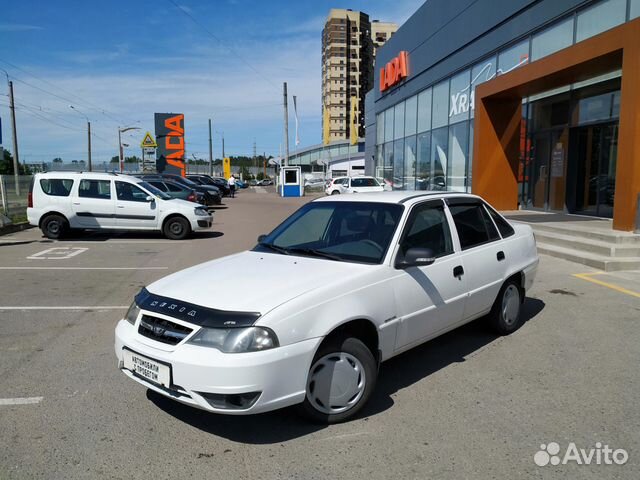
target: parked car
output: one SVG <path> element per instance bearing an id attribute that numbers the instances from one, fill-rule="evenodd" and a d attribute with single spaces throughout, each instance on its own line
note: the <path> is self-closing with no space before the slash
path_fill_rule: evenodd
<path id="1" fill-rule="evenodd" d="M 248 188 L 248 184 L 245 182 L 241 180 L 237 180 L 235 181 L 236 189 L 243 189 Z"/>
<path id="2" fill-rule="evenodd" d="M 247 251 L 198 265 L 161 279 L 142 289 L 115 330 L 115 351 L 121 371 L 146 387 L 179 402 L 213 412 L 232 414 L 251 414 L 298 404 L 301 411 L 316 421 L 333 423 L 349 419 L 361 409 L 373 392 L 381 362 L 484 315 L 499 334 L 510 334 L 522 325 L 522 302 L 536 275 L 538 259 L 533 231 L 527 224 L 511 224 L 478 196 L 449 192 L 388 192 L 323 198 L 307 203 Z M 222 278 L 211 273 L 224 270 Z"/>
<path id="3" fill-rule="evenodd" d="M 249 181 L 249 186 L 256 186 L 258 185 L 258 181 L 254 179 Z"/>
<path id="4" fill-rule="evenodd" d="M 208 175 L 198 174 L 200 175 L 187 175 L 187 178 L 192 181 L 201 185 L 208 186 L 213 186 L 219 189 L 223 197 L 224 196 L 228 196 L 230 193 L 230 188 L 228 183 L 225 179 L 217 177 L 212 177 Z"/>
<path id="5" fill-rule="evenodd" d="M 148 183 L 170 196 L 174 198 L 178 198 L 193 202 L 204 204 L 204 194 L 198 192 L 178 183 L 169 180 L 161 179 L 155 180 L 148 180 Z"/>
<path id="6" fill-rule="evenodd" d="M 263 186 L 268 186 L 273 185 L 273 181 L 270 179 L 264 179 L 260 181 L 259 180 L 258 185 Z"/>
<path id="7" fill-rule="evenodd" d="M 306 178 L 304 182 L 304 186 L 307 187 L 320 187 L 325 184 L 325 180 L 322 178 L 314 177 L 310 177 L 312 178 Z"/>
<path id="8" fill-rule="evenodd" d="M 384 186 L 379 183 L 378 180 L 373 177 L 365 176 L 356 176 L 352 177 L 341 177 L 335 178 L 331 184 L 324 190 L 327 195 L 332 195 L 354 193 L 366 193 L 381 192 L 385 190 Z"/>
<path id="9" fill-rule="evenodd" d="M 212 216 L 203 205 L 171 197 L 147 182 L 132 176 L 101 173 L 51 172 L 36 174 L 33 178 L 29 189 L 27 215 L 30 224 L 39 227 L 47 238 L 56 239 L 73 229 L 110 230 L 159 230 L 169 239 L 182 239 L 188 236 L 191 232 L 210 228 L 212 224 Z"/>
<path id="10" fill-rule="evenodd" d="M 196 191 L 204 195 L 204 203 L 209 206 L 212 205 L 217 205 L 221 204 L 222 198 L 221 192 L 217 187 L 206 185 L 200 185 L 186 178 L 179 175 L 169 174 L 144 174 L 139 177 L 148 180 L 169 180 L 178 183 Z"/>

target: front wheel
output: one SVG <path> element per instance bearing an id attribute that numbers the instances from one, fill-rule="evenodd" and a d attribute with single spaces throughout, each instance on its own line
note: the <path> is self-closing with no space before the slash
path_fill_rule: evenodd
<path id="1" fill-rule="evenodd" d="M 168 238 L 172 240 L 181 240 L 187 237 L 191 231 L 189 223 L 185 218 L 181 217 L 173 217 L 166 221 L 163 230 L 164 235 Z"/>
<path id="2" fill-rule="evenodd" d="M 313 421 L 332 424 L 342 422 L 352 417 L 364 406 L 374 389 L 377 378 L 377 365 L 373 354 L 365 344 L 357 338 L 349 337 L 343 337 L 321 346 L 315 356 L 308 374 L 305 399 L 301 406 L 302 413 Z"/>
<path id="3" fill-rule="evenodd" d="M 507 335 L 518 329 L 521 325 L 521 311 L 522 299 L 520 285 L 513 279 L 506 281 L 502 287 L 493 305 L 488 317 L 492 327 L 496 332 L 502 335 Z"/>

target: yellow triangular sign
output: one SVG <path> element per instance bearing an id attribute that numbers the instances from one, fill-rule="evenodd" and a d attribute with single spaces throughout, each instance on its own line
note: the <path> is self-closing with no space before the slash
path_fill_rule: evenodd
<path id="1" fill-rule="evenodd" d="M 145 148 L 146 147 L 157 147 L 157 144 L 154 139 L 150 132 L 146 132 L 146 134 L 141 143 L 141 147 Z"/>

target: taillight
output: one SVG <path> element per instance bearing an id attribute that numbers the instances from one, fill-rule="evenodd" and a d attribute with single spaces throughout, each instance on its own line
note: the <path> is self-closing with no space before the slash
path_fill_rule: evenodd
<path id="1" fill-rule="evenodd" d="M 33 208 L 33 196 L 32 192 L 28 192 L 28 208 Z"/>
<path id="2" fill-rule="evenodd" d="M 196 197 L 195 193 L 192 192 L 187 198 L 188 201 L 194 202 L 196 201 Z"/>

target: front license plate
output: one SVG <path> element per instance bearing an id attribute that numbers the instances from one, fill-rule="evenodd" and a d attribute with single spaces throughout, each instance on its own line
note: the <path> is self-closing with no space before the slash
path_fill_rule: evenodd
<path id="1" fill-rule="evenodd" d="M 166 365 L 154 360 L 125 349 L 123 352 L 124 367 L 129 370 L 137 374 L 154 383 L 162 385 L 169 389 L 170 385 L 170 368 Z"/>

